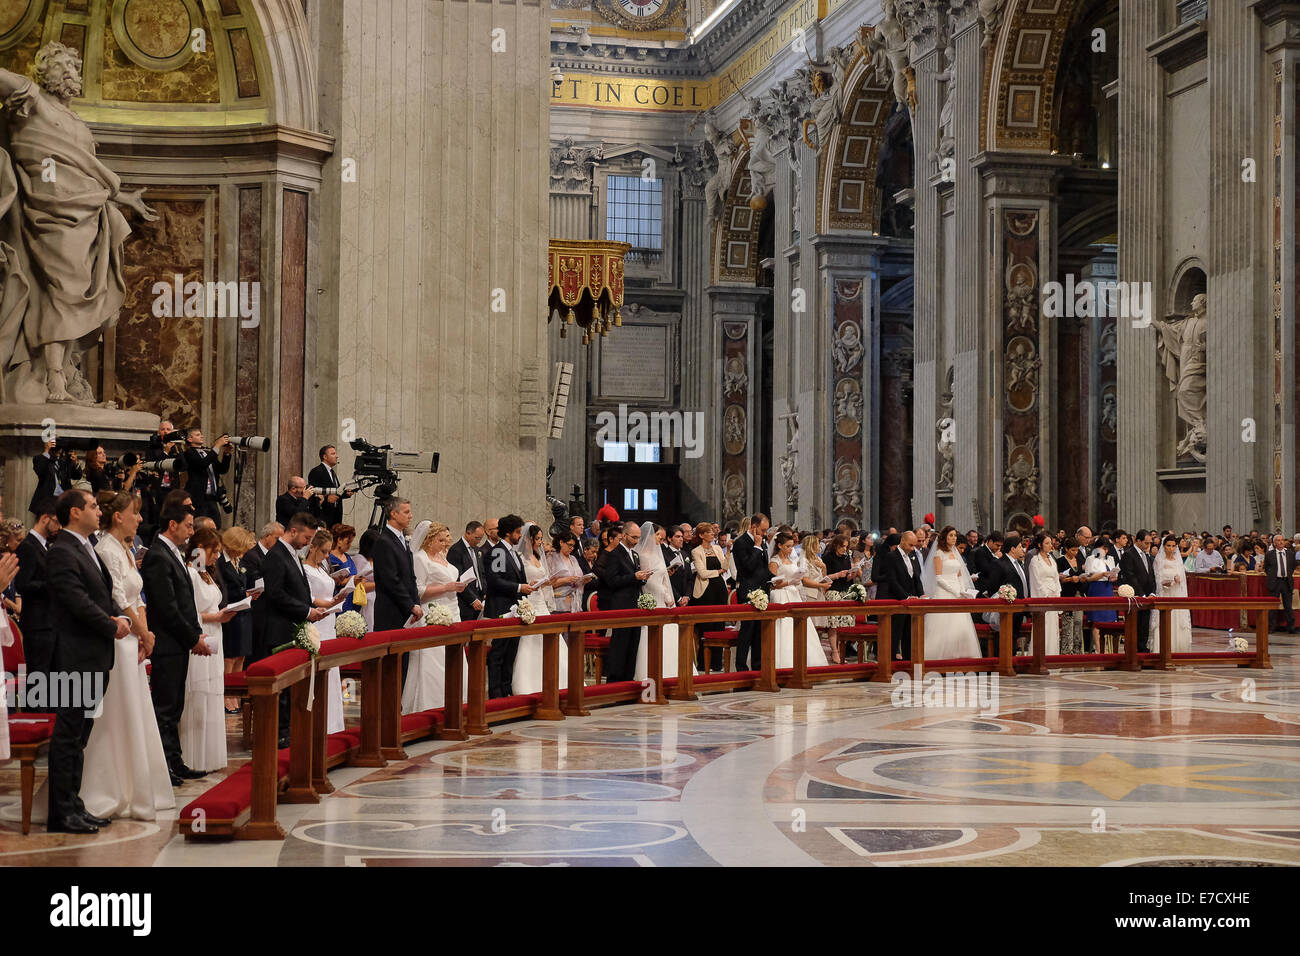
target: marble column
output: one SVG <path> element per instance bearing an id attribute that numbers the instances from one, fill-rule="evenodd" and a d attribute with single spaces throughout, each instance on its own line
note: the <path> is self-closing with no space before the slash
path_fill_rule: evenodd
<path id="1" fill-rule="evenodd" d="M 723 523 L 734 523 L 757 509 L 771 507 L 763 492 L 771 483 L 758 473 L 757 436 L 754 423 L 759 390 L 757 386 L 759 316 L 773 293 L 767 288 L 735 286 L 710 286 L 706 290 L 710 303 L 714 332 L 714 380 L 722 385 L 715 414 L 720 440 L 710 443 L 703 458 L 710 462 L 714 513 L 720 515 Z"/>
<path id="2" fill-rule="evenodd" d="M 934 508 L 934 491 L 939 473 L 935 426 L 938 416 L 938 393 L 946 373 L 946 358 L 941 354 L 945 335 L 943 282 L 944 270 L 952 268 L 952 262 L 945 262 L 939 192 L 927 183 L 934 166 L 929 159 L 937 144 L 937 115 L 940 98 L 940 54 L 933 49 L 915 61 L 918 110 L 912 116 L 916 184 L 914 230 L 915 247 L 913 353 L 913 494 L 910 515 L 890 517 L 914 528 L 923 515 Z"/>
<path id="3" fill-rule="evenodd" d="M 703 440 L 705 449 L 718 448 L 721 423 L 716 414 L 709 413 L 719 400 L 721 381 L 716 372 L 716 326 L 712 320 L 709 296 L 705 293 L 709 282 L 710 254 L 710 225 L 703 196 L 702 181 L 687 170 L 681 178 L 681 286 L 683 293 L 681 323 L 681 403 L 685 410 L 705 410 Z M 682 457 L 679 474 L 681 482 L 681 511 L 697 522 L 715 516 L 717 466 L 710 464 L 710 454 L 696 458 Z"/>

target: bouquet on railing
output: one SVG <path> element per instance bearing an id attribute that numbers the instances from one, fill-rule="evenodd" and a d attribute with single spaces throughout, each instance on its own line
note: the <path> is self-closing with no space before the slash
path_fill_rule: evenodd
<path id="1" fill-rule="evenodd" d="M 636 607 L 643 610 L 650 610 L 654 609 L 658 606 L 655 598 L 651 595 L 647 593 L 643 593 L 637 598 Z"/>
<path id="2" fill-rule="evenodd" d="M 746 600 L 756 609 L 760 611 L 766 610 L 769 603 L 768 594 L 760 589 L 754 589 L 746 595 Z"/>
<path id="3" fill-rule="evenodd" d="M 1126 599 L 1130 599 L 1136 596 L 1133 587 L 1127 584 L 1122 584 L 1115 591 L 1116 596 Z"/>
<path id="4" fill-rule="evenodd" d="M 860 583 L 855 582 L 849 586 L 845 592 L 847 599 L 862 603 L 866 603 L 869 599 L 869 593 L 866 587 Z"/>
<path id="5" fill-rule="evenodd" d="M 277 653 L 284 650 L 295 648 L 299 648 L 307 651 L 313 659 L 319 656 L 320 650 L 320 638 L 318 630 L 312 622 L 302 622 L 296 626 L 293 640 L 272 649 L 271 653 Z"/>
<path id="6" fill-rule="evenodd" d="M 827 626 L 831 628 L 837 628 L 853 626 L 856 619 L 851 615 L 835 615 L 829 617 Z M 842 602 L 850 599 L 845 592 L 834 590 L 830 590 L 826 592 L 826 600 L 829 602 Z"/>
<path id="7" fill-rule="evenodd" d="M 424 621 L 425 625 L 430 626 L 448 626 L 456 622 L 447 607 L 437 603 L 431 603 L 427 608 Z"/>
<path id="8" fill-rule="evenodd" d="M 1013 603 L 1017 597 L 1015 588 L 1011 585 L 1003 585 L 998 588 L 997 595 L 1003 600 L 1008 603 Z"/>
<path id="9" fill-rule="evenodd" d="M 1248 643 L 1245 638 L 1233 635 L 1233 629 L 1228 629 L 1228 642 L 1229 650 L 1235 652 L 1244 652 L 1248 650 Z"/>
<path id="10" fill-rule="evenodd" d="M 529 600 L 525 597 L 521 597 L 512 609 L 514 613 L 518 616 L 522 623 L 526 625 L 531 624 L 535 621 L 537 615 L 536 610 Z"/>
<path id="11" fill-rule="evenodd" d="M 337 636 L 350 638 L 361 639 L 367 632 L 366 622 L 362 614 L 354 610 L 345 612 L 338 617 L 335 624 L 335 629 Z"/>
<path id="12" fill-rule="evenodd" d="M 293 648 L 299 648 L 307 651 L 310 657 L 311 671 L 311 676 L 308 683 L 308 696 L 306 708 L 310 712 L 313 706 L 316 669 L 316 661 L 320 653 L 320 635 L 314 624 L 310 622 L 302 622 L 295 628 L 293 640 L 272 649 L 271 654 Z"/>

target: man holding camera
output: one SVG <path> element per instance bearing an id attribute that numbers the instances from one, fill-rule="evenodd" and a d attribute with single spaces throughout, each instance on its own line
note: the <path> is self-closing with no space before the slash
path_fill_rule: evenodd
<path id="1" fill-rule="evenodd" d="M 73 482 L 81 479 L 83 474 L 75 453 L 69 450 L 56 448 L 56 440 L 46 441 L 42 454 L 33 457 L 33 468 L 38 478 L 37 486 L 29 506 L 29 511 L 36 515 L 36 505 L 46 498 L 55 498 L 71 488 Z"/>
<path id="2" fill-rule="evenodd" d="M 184 458 L 188 478 L 186 488 L 194 502 L 196 516 L 209 516 L 221 528 L 222 500 L 226 496 L 218 478 L 229 470 L 233 451 L 233 446 L 228 436 L 222 435 L 212 450 L 205 448 L 202 430 L 196 427 L 186 431 Z"/>
<path id="3" fill-rule="evenodd" d="M 343 500 L 351 497 L 351 492 L 342 490 L 336 470 L 339 458 L 338 449 L 333 445 L 326 445 L 319 450 L 320 464 L 312 468 L 307 477 L 308 484 L 313 488 L 324 492 L 323 497 L 316 499 L 316 512 L 323 521 L 328 529 L 343 521 Z"/>

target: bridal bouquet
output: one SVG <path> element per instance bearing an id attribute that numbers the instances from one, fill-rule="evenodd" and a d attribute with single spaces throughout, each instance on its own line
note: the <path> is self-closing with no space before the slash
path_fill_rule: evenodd
<path id="1" fill-rule="evenodd" d="M 359 639 L 364 637 L 367 632 L 365 618 L 358 612 L 354 610 L 345 612 L 336 619 L 335 629 L 337 636 Z"/>
<path id="2" fill-rule="evenodd" d="M 1135 595 L 1134 589 L 1128 584 L 1123 584 L 1118 587 L 1115 592 L 1117 596 L 1126 599 L 1133 598 Z"/>
<path id="3" fill-rule="evenodd" d="M 314 660 L 319 655 L 321 642 L 318 630 L 312 622 L 302 622 L 296 626 L 293 640 L 272 649 L 272 653 L 277 653 L 284 650 L 295 648 L 305 649 Z"/>
<path id="4" fill-rule="evenodd" d="M 513 609 L 523 624 L 527 625 L 533 623 L 537 616 L 535 608 L 526 597 L 521 597 Z"/>
<path id="5" fill-rule="evenodd" d="M 1244 652 L 1248 650 L 1248 644 L 1245 638 L 1238 636 L 1233 636 L 1232 629 L 1229 629 L 1228 636 L 1228 640 L 1229 650 L 1236 652 Z"/>
<path id="6" fill-rule="evenodd" d="M 998 588 L 997 595 L 1003 600 L 1008 603 L 1013 603 L 1016 599 L 1016 591 L 1014 587 L 1010 585 L 1003 585 Z"/>
<path id="7" fill-rule="evenodd" d="M 768 595 L 760 589 L 754 589 L 746 595 L 746 600 L 756 609 L 760 611 L 766 610 L 768 606 Z"/>
<path id="8" fill-rule="evenodd" d="M 647 610 L 655 609 L 658 605 L 656 599 L 651 595 L 647 593 L 643 593 L 637 598 L 636 606 L 638 609 Z"/>
<path id="9" fill-rule="evenodd" d="M 845 592 L 847 599 L 862 603 L 866 603 L 869 599 L 869 595 L 865 586 L 860 583 L 854 582 Z"/>
<path id="10" fill-rule="evenodd" d="M 431 603 L 426 612 L 424 623 L 429 626 L 448 626 L 455 623 L 454 619 L 449 610 L 443 605 L 436 603 Z"/>

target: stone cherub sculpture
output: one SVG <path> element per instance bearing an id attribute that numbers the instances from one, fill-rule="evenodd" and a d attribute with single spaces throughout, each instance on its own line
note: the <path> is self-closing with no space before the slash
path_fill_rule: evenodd
<path id="1" fill-rule="evenodd" d="M 9 402 L 94 404 L 94 394 L 79 372 L 80 355 L 98 344 L 104 329 L 113 325 L 126 296 L 121 264 L 123 243 L 131 230 L 118 206 L 130 207 L 148 222 L 159 217 L 142 199 L 143 189 L 123 190 L 120 178 L 97 159 L 90 129 L 68 106 L 82 92 L 81 61 L 75 50 L 54 41 L 40 48 L 35 59 L 36 80 L 0 69 L 0 97 L 3 101 L 8 151 L 0 150 L 0 337 L 3 381 L 2 399 Z"/>
<path id="2" fill-rule="evenodd" d="M 1186 433 L 1177 450 L 1180 457 L 1188 455 L 1200 462 L 1205 462 L 1207 437 L 1206 418 L 1207 363 L 1206 349 L 1207 327 L 1207 299 L 1205 294 L 1198 294 L 1192 298 L 1190 313 L 1185 316 L 1173 315 L 1156 322 L 1158 329 L 1157 347 L 1171 390 L 1175 392 L 1178 416 L 1186 425 Z"/>

